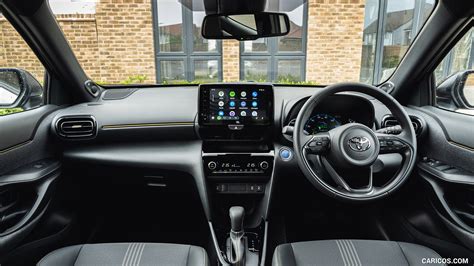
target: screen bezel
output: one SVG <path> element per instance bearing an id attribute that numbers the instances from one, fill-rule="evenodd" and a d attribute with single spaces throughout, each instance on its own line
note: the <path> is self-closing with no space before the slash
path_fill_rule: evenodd
<path id="1" fill-rule="evenodd" d="M 269 84 L 252 84 L 254 83 L 246 84 L 221 83 L 223 84 L 203 84 L 199 86 L 198 109 L 198 119 L 199 125 L 204 126 L 211 126 L 215 127 L 233 125 L 244 125 L 244 127 L 256 127 L 269 126 L 273 124 L 274 112 L 274 100 L 273 85 Z M 205 117 L 209 116 L 208 115 L 207 105 L 202 102 L 207 96 L 211 89 L 232 89 L 236 91 L 240 91 L 245 89 L 249 90 L 247 89 L 252 88 L 264 89 L 267 95 L 269 100 L 266 107 L 267 108 L 268 120 L 248 123 L 248 121 L 243 123 L 242 121 L 237 122 L 235 121 L 224 120 L 209 122 L 211 121 L 205 121 Z"/>

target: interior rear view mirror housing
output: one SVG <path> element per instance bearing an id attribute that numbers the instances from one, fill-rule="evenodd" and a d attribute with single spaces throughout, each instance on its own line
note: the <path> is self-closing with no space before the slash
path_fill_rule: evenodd
<path id="1" fill-rule="evenodd" d="M 259 38 L 270 37 L 283 36 L 288 34 L 290 30 L 290 23 L 288 15 L 284 13 L 260 12 L 253 14 L 216 14 L 208 15 L 204 18 L 202 28 L 202 36 L 207 39 L 226 39 L 249 40 L 254 40 Z"/>

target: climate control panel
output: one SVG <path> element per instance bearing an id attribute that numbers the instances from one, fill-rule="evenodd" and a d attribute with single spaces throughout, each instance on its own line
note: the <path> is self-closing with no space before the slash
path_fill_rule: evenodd
<path id="1" fill-rule="evenodd" d="M 203 165 L 207 176 L 222 176 L 226 177 L 233 176 L 270 176 L 272 170 L 274 155 L 269 153 L 260 153 L 256 154 L 203 154 Z"/>

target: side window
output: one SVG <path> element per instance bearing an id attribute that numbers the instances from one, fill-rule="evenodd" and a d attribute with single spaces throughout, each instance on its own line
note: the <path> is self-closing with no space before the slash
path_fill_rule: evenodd
<path id="1" fill-rule="evenodd" d="M 457 43 L 437 67 L 434 72 L 436 87 L 435 98 L 436 96 L 436 106 L 445 109 L 471 115 L 474 115 L 474 67 L 473 63 L 474 59 L 474 31 L 472 27 Z"/>
<path id="2" fill-rule="evenodd" d="M 6 19 L 0 12 L 0 107 L 0 117 L 6 115 L 21 112 L 38 107 L 44 104 L 44 95 L 42 86 L 45 72 L 44 67 L 30 48 L 10 23 Z"/>

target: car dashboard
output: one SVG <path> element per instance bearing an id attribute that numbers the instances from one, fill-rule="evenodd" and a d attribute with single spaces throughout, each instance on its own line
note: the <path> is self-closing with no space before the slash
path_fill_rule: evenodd
<path id="1" fill-rule="evenodd" d="M 168 171 L 181 172 L 192 179 L 213 235 L 214 244 L 221 250 L 226 250 L 226 235 L 220 233 L 226 224 L 228 207 L 238 203 L 251 210 L 246 217 L 246 227 L 252 228 L 255 239 L 251 248 L 260 259 L 266 238 L 266 219 L 271 201 L 274 181 L 282 178 L 302 176 L 293 153 L 292 135 L 288 129 L 294 126 L 294 122 L 303 105 L 316 90 L 323 90 L 323 87 L 289 87 L 255 83 L 219 83 L 196 86 L 167 86 L 143 88 L 121 88 L 105 90 L 99 101 L 71 106 L 55 112 L 50 126 L 61 144 L 64 161 L 73 169 L 77 163 L 105 168 L 104 172 L 96 173 L 97 179 L 106 174 L 112 178 L 124 174 L 115 169 L 125 168 L 142 169 L 153 174 L 145 174 L 143 178 L 165 175 Z M 360 123 L 374 129 L 381 127 L 389 112 L 382 104 L 369 96 L 353 93 L 341 93 L 329 97 L 320 103 L 312 112 L 304 127 L 307 135 L 322 132 L 349 123 Z M 399 158 L 389 158 L 383 163 L 390 172 L 400 162 Z M 181 177 L 173 176 L 169 183 L 182 183 Z M 80 173 L 81 169 L 72 172 Z"/>

